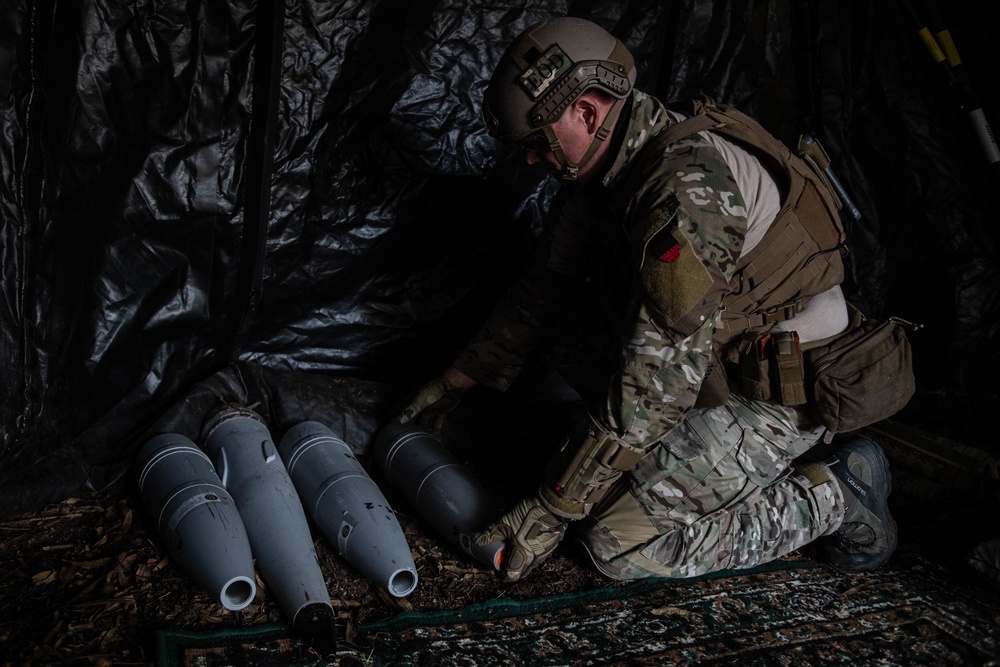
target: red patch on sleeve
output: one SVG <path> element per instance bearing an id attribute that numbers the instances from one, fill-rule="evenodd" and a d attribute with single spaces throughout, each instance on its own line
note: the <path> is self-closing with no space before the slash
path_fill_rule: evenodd
<path id="1" fill-rule="evenodd" d="M 659 256 L 659 260 L 672 263 L 678 260 L 681 252 L 681 245 L 676 244 L 664 252 Z"/>

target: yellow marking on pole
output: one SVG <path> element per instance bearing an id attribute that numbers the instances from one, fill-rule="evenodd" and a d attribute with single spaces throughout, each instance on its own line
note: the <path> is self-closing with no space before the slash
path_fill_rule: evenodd
<path id="1" fill-rule="evenodd" d="M 962 62 L 949 30 L 945 29 L 936 34 L 937 41 L 940 45 L 947 57 L 950 66 L 955 67 L 961 65 Z"/>
<path id="2" fill-rule="evenodd" d="M 918 35 L 924 43 L 931 56 L 937 64 L 945 61 L 945 56 L 930 31 L 926 27 L 919 30 Z"/>

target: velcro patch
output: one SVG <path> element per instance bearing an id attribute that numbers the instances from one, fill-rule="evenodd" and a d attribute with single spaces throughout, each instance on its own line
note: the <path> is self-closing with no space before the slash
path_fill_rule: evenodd
<path id="1" fill-rule="evenodd" d="M 553 45 L 542 54 L 534 63 L 522 72 L 518 80 L 522 88 L 531 96 L 532 100 L 536 100 L 548 90 L 550 86 L 572 67 L 573 63 L 558 45 Z"/>
<path id="2" fill-rule="evenodd" d="M 651 215 L 648 222 L 655 223 L 658 217 L 660 229 L 655 231 L 646 227 L 653 233 L 646 245 L 646 251 L 641 270 L 641 281 L 646 292 L 665 318 L 668 325 L 672 325 L 699 305 L 712 287 L 713 280 L 708 270 L 694 249 L 687 231 L 687 220 L 685 215 L 678 213 L 670 224 L 664 224 L 667 218 L 663 212 L 658 210 Z"/>

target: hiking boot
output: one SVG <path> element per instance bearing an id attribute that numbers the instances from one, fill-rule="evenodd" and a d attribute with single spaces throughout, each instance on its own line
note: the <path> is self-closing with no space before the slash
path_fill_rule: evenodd
<path id="1" fill-rule="evenodd" d="M 841 485 L 845 502 L 845 512 L 842 524 L 834 533 L 816 541 L 816 548 L 822 558 L 834 565 L 845 569 L 866 570 L 877 568 L 889 559 L 897 545 L 897 527 L 890 514 L 887 499 L 892 490 L 889 464 L 880 446 L 868 438 L 855 437 L 832 458 L 825 462 L 833 477 Z"/>

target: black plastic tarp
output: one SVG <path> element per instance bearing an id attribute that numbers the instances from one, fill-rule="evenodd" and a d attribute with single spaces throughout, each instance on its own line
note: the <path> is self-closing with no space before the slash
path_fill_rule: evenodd
<path id="1" fill-rule="evenodd" d="M 479 115 L 480 98 L 492 66 L 514 35 L 540 18 L 568 14 L 590 18 L 621 38 L 638 58 L 640 88 L 669 101 L 703 92 L 753 113 L 785 141 L 807 131 L 822 140 L 863 214 L 853 230 L 848 296 L 870 315 L 899 315 L 926 326 L 912 337 L 919 391 L 900 419 L 981 446 L 987 434 L 985 416 L 998 407 L 998 181 L 988 168 L 949 74 L 929 58 L 902 2 L 798 0 L 509 2 L 401 0 L 235 2 L 87 0 L 10 0 L 0 3 L 0 213 L 2 221 L 0 513 L 18 513 L 78 491 L 122 482 L 137 442 L 157 428 L 196 432 L 201 406 L 219 398 L 257 403 L 277 422 L 322 415 L 353 435 L 358 448 L 404 396 L 445 365 L 516 275 L 543 229 L 557 183 L 520 165 L 519 156 L 489 139 Z M 996 118 L 1000 61 L 991 53 L 993 16 L 974 3 L 934 3 L 953 33 L 988 118 Z"/>

